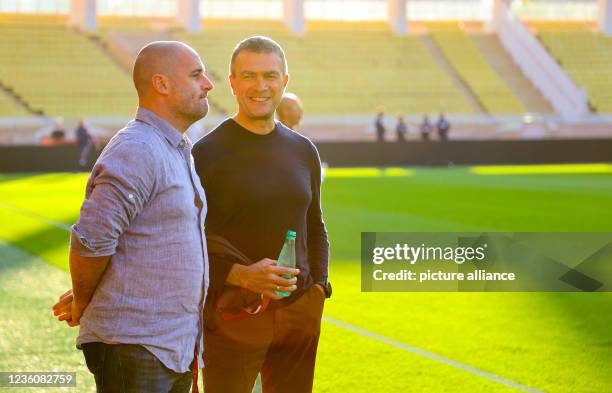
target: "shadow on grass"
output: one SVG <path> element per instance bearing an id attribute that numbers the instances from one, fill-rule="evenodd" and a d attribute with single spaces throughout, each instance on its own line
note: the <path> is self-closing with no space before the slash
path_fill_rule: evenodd
<path id="1" fill-rule="evenodd" d="M 2 279 L 8 276 L 11 270 L 24 269 L 35 264 L 33 258 L 25 253 L 15 249 L 15 245 L 0 239 L 0 283 Z"/>
<path id="2" fill-rule="evenodd" d="M 23 179 L 29 177 L 36 174 L 4 174 L 0 173 L 0 184 L 2 183 L 14 181 Z"/>
<path id="3" fill-rule="evenodd" d="M 36 231 L 15 239 L 3 239 L 8 243 L 23 250 L 25 252 L 41 259 L 63 270 L 68 270 L 68 254 L 70 233 L 64 229 L 48 226 L 43 229 Z M 5 270 L 10 269 L 12 265 L 5 262 L 4 252 L 0 252 L 0 274 L 3 274 Z M 56 252 L 63 247 L 66 252 Z M 72 217 L 72 223 L 76 221 L 77 217 Z M 65 258 L 60 257 L 63 254 Z M 53 255 L 54 253 L 60 256 Z"/>

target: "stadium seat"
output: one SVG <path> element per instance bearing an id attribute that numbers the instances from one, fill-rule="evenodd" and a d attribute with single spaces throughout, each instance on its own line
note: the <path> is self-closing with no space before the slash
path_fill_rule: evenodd
<path id="1" fill-rule="evenodd" d="M 310 22 L 304 36 L 290 34 L 280 22 L 244 20 L 206 20 L 204 31 L 200 33 L 180 33 L 178 38 L 189 43 L 204 56 L 204 61 L 214 77 L 216 89 L 210 96 L 229 112 L 235 105 L 227 82 L 228 66 L 232 50 L 239 40 L 255 34 L 267 35 L 279 42 L 286 51 L 291 77 L 288 89 L 302 97 L 307 114 L 344 114 L 371 113 L 381 106 L 391 113 L 428 113 L 442 111 L 453 113 L 473 113 L 473 109 L 449 77 L 437 64 L 417 36 L 396 37 L 384 23 L 360 22 Z"/>
<path id="2" fill-rule="evenodd" d="M 137 105 L 136 96 L 130 79 L 126 72 L 114 63 L 92 39 L 67 27 L 65 17 L 38 15 L 0 15 L 0 81 L 6 86 L 10 88 L 35 110 L 42 110 L 46 115 L 74 118 L 82 116 L 132 115 Z"/>
<path id="3" fill-rule="evenodd" d="M 552 26 L 545 25 L 538 26 L 539 38 L 575 82 L 586 90 L 593 110 L 602 113 L 612 113 L 612 37 L 607 37 L 595 32 L 587 25 L 567 25 L 560 24 Z"/>

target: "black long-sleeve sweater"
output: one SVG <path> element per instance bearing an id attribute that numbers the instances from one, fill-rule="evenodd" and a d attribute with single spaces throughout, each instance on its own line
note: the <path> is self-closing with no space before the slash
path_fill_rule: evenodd
<path id="1" fill-rule="evenodd" d="M 208 209 L 206 220 L 206 231 L 222 236 L 254 262 L 266 258 L 277 259 L 283 244 L 287 230 L 296 230 L 296 265 L 301 271 L 298 277 L 298 289 L 287 301 L 297 297 L 303 291 L 315 283 L 322 284 L 329 296 L 330 290 L 327 284 L 329 251 L 326 229 L 323 221 L 320 202 L 321 170 L 319 155 L 314 145 L 305 137 L 277 122 L 274 131 L 265 135 L 258 135 L 247 130 L 230 118 L 197 142 L 192 151 L 196 169 L 206 194 Z M 215 294 L 223 287 L 232 266 L 236 261 L 210 256 L 210 291 Z"/>

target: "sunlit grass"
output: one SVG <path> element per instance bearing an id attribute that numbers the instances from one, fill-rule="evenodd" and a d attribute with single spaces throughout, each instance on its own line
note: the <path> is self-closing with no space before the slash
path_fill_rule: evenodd
<path id="1" fill-rule="evenodd" d="M 366 167 L 364 168 L 329 168 L 325 170 L 325 176 L 330 178 L 345 177 L 395 177 L 399 177 L 410 176 L 414 174 L 414 171 L 406 168 L 376 168 Z"/>
<path id="2" fill-rule="evenodd" d="M 518 174 L 570 174 L 593 173 L 612 173 L 612 165 L 608 164 L 561 164 L 557 165 L 518 165 L 496 166 L 477 166 L 470 168 L 471 172 L 476 174 L 489 175 Z"/>
<path id="3" fill-rule="evenodd" d="M 612 348 L 609 331 L 612 295 L 604 293 L 361 293 L 360 288 L 360 232 L 365 231 L 612 231 L 612 177 L 605 173 L 535 174 L 510 176 L 500 175 L 479 176 L 466 168 L 428 169 L 330 168 L 323 186 L 323 207 L 330 238 L 332 259 L 329 273 L 335 293 L 325 306 L 327 315 L 406 344 L 418 347 L 541 390 L 555 392 L 603 392 L 612 387 Z M 508 388 L 469 373 L 415 355 L 324 322 L 315 379 L 315 392 L 506 392 Z M 75 350 L 72 334 L 40 329 L 42 325 L 52 327 L 43 305 L 51 302 L 68 286 L 67 273 L 56 270 L 57 274 L 25 264 L 13 266 L 12 273 L 0 269 L 3 290 L 7 279 L 22 289 L 6 287 L 0 307 L 0 339 L 10 351 L 0 356 L 0 370 L 10 369 L 21 363 L 48 371 L 64 358 L 67 366 L 76 367 L 82 355 Z M 65 270 L 68 250 L 67 232 L 36 219 L 36 215 L 69 225 L 76 220 L 84 193 L 86 175 L 59 174 L 13 178 L 0 175 L 0 203 L 11 204 L 15 209 L 0 208 L 0 238 Z M 42 285 L 48 295 L 30 312 L 28 290 L 36 291 Z M 8 332 L 18 328 L 22 353 L 15 355 L 17 347 L 6 344 L 12 336 Z M 53 355 L 48 355 L 39 343 L 41 335 L 53 345 Z"/>

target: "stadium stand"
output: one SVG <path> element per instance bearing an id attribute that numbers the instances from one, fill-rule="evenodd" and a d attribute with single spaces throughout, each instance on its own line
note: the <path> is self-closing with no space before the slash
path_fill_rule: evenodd
<path id="1" fill-rule="evenodd" d="M 612 37 L 605 37 L 598 33 L 594 32 L 589 24 L 577 24 L 550 23 L 537 25 L 540 41 L 543 43 L 576 83 L 586 89 L 591 106 L 594 111 L 602 113 L 612 113 Z"/>
<path id="2" fill-rule="evenodd" d="M 125 115 L 132 114 L 137 104 L 136 97 L 127 74 L 112 61 L 93 40 L 71 29 L 66 26 L 66 17 L 42 15 L 4 14 L 0 18 L 0 81 L 35 110 L 41 110 L 47 115 L 74 118 L 81 116 L 92 116 Z"/>
<path id="3" fill-rule="evenodd" d="M 290 90 L 302 97 L 308 114 L 336 114 L 371 113 L 378 107 L 383 106 L 389 112 L 431 113 L 442 110 L 451 113 L 463 113 L 472 114 L 474 110 L 446 73 L 439 67 L 417 36 L 399 37 L 392 34 L 384 23 L 358 22 L 310 22 L 306 34 L 302 36 L 290 34 L 280 22 L 267 21 L 215 20 L 207 19 L 203 32 L 195 34 L 179 33 L 178 38 L 189 43 L 202 53 L 216 83 L 216 90 L 211 96 L 228 111 L 235 106 L 226 78 L 231 51 L 238 41 L 250 35 L 259 34 L 267 35 L 278 41 L 285 49 L 289 60 L 291 78 Z"/>
<path id="4" fill-rule="evenodd" d="M 453 67 L 473 91 L 487 112 L 495 114 L 502 114 L 523 113 L 527 110 L 505 82 L 495 71 L 480 52 L 470 37 L 463 32 L 458 25 L 446 24 L 431 24 L 430 30 L 433 38 Z"/>
<path id="5" fill-rule="evenodd" d="M 449 73 L 439 64 L 418 34 L 402 37 L 395 36 L 384 22 L 337 22 L 309 21 L 306 35 L 290 34 L 280 21 L 260 20 L 205 20 L 203 33 L 190 34 L 177 29 L 172 18 L 100 17 L 98 34 L 89 36 L 67 27 L 67 16 L 54 15 L 0 14 L 0 84 L 10 89 L 33 111 L 41 111 L 46 115 L 63 117 L 131 115 L 137 103 L 127 68 L 118 66 L 117 60 L 98 43 L 112 34 L 154 35 L 162 29 L 167 37 L 186 41 L 202 53 L 216 87 L 210 99 L 221 113 L 233 111 L 234 103 L 227 80 L 227 67 L 233 46 L 241 39 L 254 34 L 268 35 L 282 44 L 289 58 L 291 78 L 289 89 L 303 97 L 308 115 L 339 115 L 372 113 L 381 106 L 389 113 L 432 113 L 440 111 L 461 114 L 474 114 L 478 109 Z M 551 113 L 550 106 L 512 62 L 501 46 L 496 36 L 469 31 L 455 21 L 425 22 L 426 30 L 448 62 L 486 112 L 494 114 L 517 114 L 525 112 Z M 529 25 L 577 83 L 586 88 L 593 108 L 599 112 L 612 112 L 612 70 L 609 57 L 612 47 L 612 38 L 605 38 L 593 32 L 593 23 L 542 22 Z M 27 115 L 26 109 L 0 94 L 1 116 Z"/>

